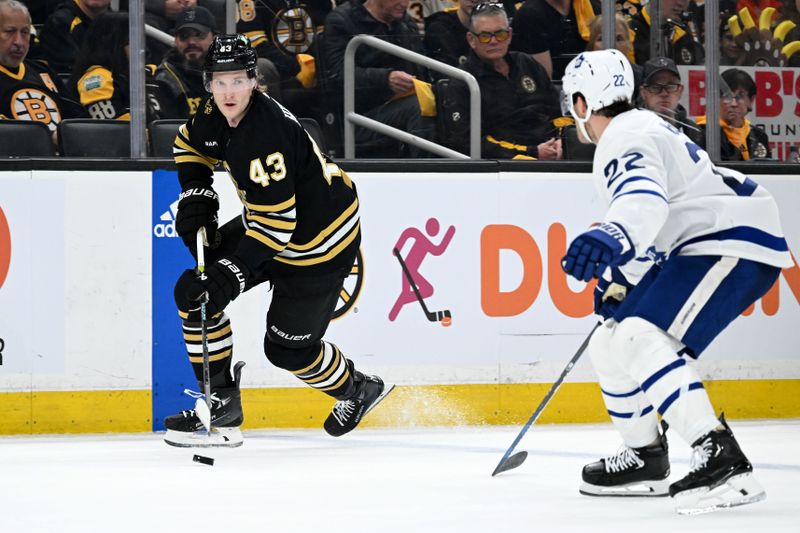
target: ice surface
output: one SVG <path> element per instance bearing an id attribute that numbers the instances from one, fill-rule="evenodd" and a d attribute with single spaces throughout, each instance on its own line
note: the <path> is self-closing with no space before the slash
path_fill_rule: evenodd
<path id="1" fill-rule="evenodd" d="M 394 430 L 362 429 L 336 440 L 320 430 L 246 432 L 242 448 L 202 450 L 170 448 L 158 434 L 0 438 L 1 532 L 163 532 L 236 533 L 245 532 L 386 533 L 608 531 L 613 533 L 800 531 L 800 503 L 796 494 L 800 473 L 800 421 L 774 422 L 732 422 L 732 427 L 767 493 L 767 501 L 707 515 L 687 517 L 675 515 L 670 499 L 591 498 L 577 493 L 582 464 L 615 452 L 620 442 L 610 425 L 534 426 L 517 448 L 531 453 L 524 465 L 492 478 L 491 473 L 520 427 L 443 428 Z M 673 433 L 670 441 L 674 480 L 688 471 L 689 448 Z M 191 461 L 195 452 L 217 459 L 213 467 Z"/>

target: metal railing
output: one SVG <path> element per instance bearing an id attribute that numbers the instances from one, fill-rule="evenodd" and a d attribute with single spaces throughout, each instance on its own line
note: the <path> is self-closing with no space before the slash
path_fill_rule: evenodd
<path id="1" fill-rule="evenodd" d="M 360 126 L 426 150 L 443 157 L 466 159 L 480 159 L 480 137 L 481 113 L 480 91 L 477 81 L 472 75 L 462 70 L 369 35 L 358 35 L 351 39 L 346 48 L 344 60 L 344 145 L 345 159 L 355 159 L 355 125 Z M 355 51 L 362 45 L 370 46 L 383 52 L 461 80 L 467 84 L 470 94 L 470 156 L 399 129 L 387 125 L 355 112 Z"/>

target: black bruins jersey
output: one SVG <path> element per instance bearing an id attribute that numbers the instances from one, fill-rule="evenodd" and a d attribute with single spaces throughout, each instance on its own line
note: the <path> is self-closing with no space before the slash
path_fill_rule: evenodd
<path id="1" fill-rule="evenodd" d="M 87 69 L 77 82 L 77 91 L 80 102 L 85 108 L 91 118 L 96 119 L 109 119 L 130 120 L 130 106 L 129 83 L 127 73 L 114 73 L 106 67 L 98 65 L 93 65 Z M 146 98 L 145 98 L 147 122 L 160 118 L 160 105 L 158 95 L 158 86 L 153 77 L 155 66 L 148 64 L 145 69 Z"/>
<path id="2" fill-rule="evenodd" d="M 324 272 L 351 266 L 360 242 L 357 190 L 347 174 L 321 152 L 291 112 L 263 93 L 255 92 L 249 108 L 237 127 L 231 128 L 211 97 L 206 100 L 192 119 L 181 127 L 175 141 L 174 150 L 180 182 L 184 191 L 193 187 L 211 188 L 215 164 L 222 161 L 231 178 L 244 207 L 242 216 L 245 232 L 234 255 L 244 262 L 255 276 L 276 272 L 303 273 Z"/>
<path id="3" fill-rule="evenodd" d="M 19 120 L 33 120 L 45 123 L 51 131 L 55 131 L 63 116 L 58 88 L 55 76 L 45 67 L 35 62 L 29 61 L 23 61 L 16 72 L 0 65 L 0 118 Z"/>

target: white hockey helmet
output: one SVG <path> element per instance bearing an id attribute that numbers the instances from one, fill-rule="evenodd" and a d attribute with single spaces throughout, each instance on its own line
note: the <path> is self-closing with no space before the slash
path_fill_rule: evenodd
<path id="1" fill-rule="evenodd" d="M 571 114 L 584 137 L 590 139 L 585 129 L 585 125 L 593 112 L 619 101 L 631 102 L 634 88 L 633 70 L 626 56 L 616 49 L 582 52 L 568 64 L 562 79 L 561 109 L 564 115 Z M 587 114 L 583 117 L 578 117 L 574 110 L 574 97 L 575 93 L 581 93 L 587 105 Z"/>

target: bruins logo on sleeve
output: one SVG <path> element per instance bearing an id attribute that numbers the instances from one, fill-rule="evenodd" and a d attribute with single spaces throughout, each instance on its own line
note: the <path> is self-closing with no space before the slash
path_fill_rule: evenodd
<path id="1" fill-rule="evenodd" d="M 61 119 L 60 111 L 54 99 L 49 95 L 42 91 L 35 88 L 26 88 L 16 91 L 11 99 L 11 111 L 14 118 L 18 120 L 32 120 L 45 123 L 53 132 Z"/>

